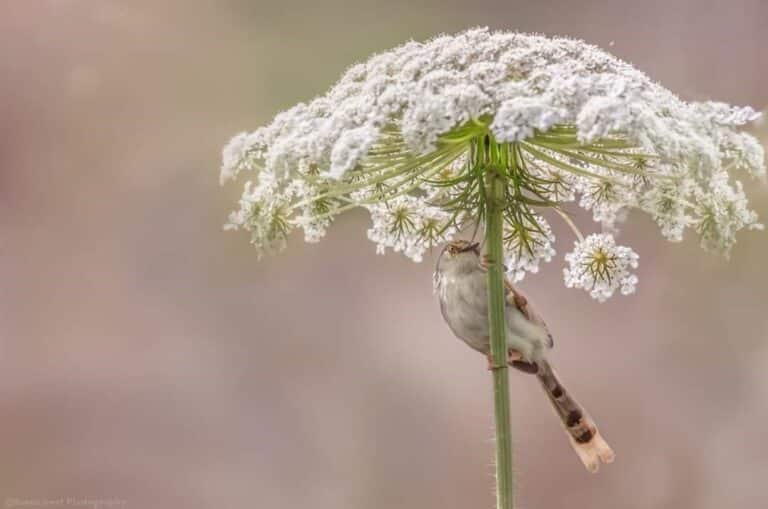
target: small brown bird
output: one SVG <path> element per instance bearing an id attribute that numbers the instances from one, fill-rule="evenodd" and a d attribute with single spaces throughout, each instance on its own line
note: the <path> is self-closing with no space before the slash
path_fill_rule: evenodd
<path id="1" fill-rule="evenodd" d="M 536 375 L 553 407 L 563 423 L 571 445 L 589 472 L 597 472 L 601 461 L 610 464 L 616 455 L 600 434 L 594 422 L 584 409 L 563 387 L 545 356 L 548 349 L 553 348 L 553 340 L 544 321 L 534 310 L 527 298 L 505 279 L 506 297 L 506 335 L 508 347 L 508 364 L 524 372 Z M 489 358 L 489 369 L 495 369 L 490 354 L 488 318 L 487 263 L 480 255 L 479 244 L 461 240 L 448 244 L 439 256 L 435 273 L 435 284 L 443 317 L 454 334 L 474 349 L 483 353 Z"/>

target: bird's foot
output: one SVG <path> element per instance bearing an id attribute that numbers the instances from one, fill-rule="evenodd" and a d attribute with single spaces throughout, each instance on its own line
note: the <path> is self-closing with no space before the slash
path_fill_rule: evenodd
<path id="1" fill-rule="evenodd" d="M 513 365 L 519 363 L 524 364 L 528 364 L 521 361 L 522 355 L 519 351 L 512 349 L 508 350 L 507 360 L 506 364 L 502 365 L 495 365 L 492 354 L 490 353 L 487 354 L 488 368 L 489 371 L 493 371 L 498 369 L 502 369 L 507 367 L 511 364 Z"/>
<path id="2" fill-rule="evenodd" d="M 489 267 L 495 263 L 493 259 L 487 254 L 483 254 L 480 259 L 480 266 L 482 269 L 487 271 Z M 502 263 L 501 262 L 501 266 L 504 272 L 507 272 L 508 270 L 507 266 Z"/>

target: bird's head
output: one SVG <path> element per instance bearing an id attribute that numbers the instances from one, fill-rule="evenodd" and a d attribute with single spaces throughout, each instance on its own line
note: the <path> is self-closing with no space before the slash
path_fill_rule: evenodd
<path id="1" fill-rule="evenodd" d="M 480 252 L 479 243 L 465 240 L 457 240 L 449 243 L 443 248 L 438 259 L 437 271 L 456 270 L 472 270 L 478 267 Z"/>

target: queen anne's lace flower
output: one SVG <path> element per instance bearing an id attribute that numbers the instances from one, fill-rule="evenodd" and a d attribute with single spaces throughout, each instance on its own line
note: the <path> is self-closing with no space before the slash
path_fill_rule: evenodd
<path id="1" fill-rule="evenodd" d="M 422 239 L 429 239 L 429 244 L 436 245 L 452 238 L 456 231 L 454 227 L 448 222 L 450 215 L 438 208 L 430 206 L 417 198 L 409 196 L 400 196 L 387 203 L 378 203 L 369 207 L 373 223 L 373 227 L 368 230 L 368 238 L 377 244 L 377 254 L 384 254 L 387 248 L 391 248 L 396 252 L 402 252 L 407 256 L 417 262 L 422 261 L 423 255 L 427 248 L 427 244 Z"/>
<path id="2" fill-rule="evenodd" d="M 540 261 L 549 262 L 556 253 L 554 247 L 555 237 L 549 225 L 543 217 L 534 215 L 516 224 L 506 224 L 504 230 L 504 245 L 507 256 L 505 263 L 507 270 L 507 275 L 515 282 L 521 281 L 525 276 L 527 272 L 535 273 L 539 271 Z"/>
<path id="3" fill-rule="evenodd" d="M 262 178 L 257 186 L 250 182 L 247 182 L 239 203 L 241 207 L 230 214 L 228 222 L 223 226 L 227 230 L 235 230 L 242 229 L 251 233 L 251 242 L 256 248 L 259 259 L 265 252 L 281 250 L 285 247 L 286 238 L 291 229 L 291 224 L 288 218 L 288 199 L 276 193 L 274 180 Z"/>
<path id="4" fill-rule="evenodd" d="M 741 182 L 736 182 L 732 187 L 724 177 L 711 180 L 710 189 L 697 189 L 694 194 L 697 206 L 693 209 L 695 216 L 693 220 L 696 229 L 699 234 L 703 248 L 721 252 L 725 255 L 729 255 L 731 246 L 736 242 L 735 236 L 736 232 L 743 228 L 763 230 L 763 225 L 759 223 L 756 213 L 748 209 L 747 202 Z"/>
<path id="5" fill-rule="evenodd" d="M 641 205 L 643 209 L 650 213 L 659 226 L 663 236 L 674 243 L 682 241 L 685 228 L 691 225 L 692 221 L 687 204 L 693 202 L 691 194 L 693 190 L 691 181 L 687 179 L 671 180 L 671 179 L 650 189 L 641 199 Z"/>
<path id="6" fill-rule="evenodd" d="M 669 240 L 680 241 L 688 227 L 697 233 L 704 248 L 728 254 L 739 230 L 760 228 L 756 214 L 749 209 L 741 183 L 730 181 L 730 169 L 758 178 L 765 177 L 764 151 L 754 137 L 738 129 L 760 115 L 748 107 L 734 107 L 718 102 L 685 102 L 626 63 L 589 44 L 572 39 L 474 29 L 454 35 L 442 35 L 424 43 L 410 42 L 351 67 L 326 94 L 278 114 L 269 125 L 234 137 L 224 149 L 220 177 L 223 183 L 245 172 L 254 174 L 226 228 L 247 230 L 259 253 L 281 249 L 293 228 L 301 228 L 308 243 L 321 239 L 335 216 L 354 207 L 369 209 L 372 222 L 368 235 L 381 253 L 389 247 L 419 262 L 428 248 L 451 239 L 457 232 L 482 218 L 486 177 L 491 172 L 500 172 L 506 187 L 504 214 L 508 268 L 517 281 L 554 255 L 554 235 L 539 213 L 544 207 L 563 212 L 562 204 L 574 201 L 589 211 L 605 232 L 613 232 L 632 208 L 649 213 Z M 605 298 L 616 289 L 633 290 L 637 278 L 617 274 L 637 262 L 604 234 L 587 241 L 569 256 L 568 285 L 587 289 L 597 298 Z M 595 274 L 591 280 L 573 269 L 573 261 L 595 241 L 628 262 Z"/>
<path id="7" fill-rule="evenodd" d="M 581 197 L 579 205 L 585 209 L 592 211 L 594 221 L 601 223 L 605 230 L 613 231 L 617 221 L 622 220 L 622 211 L 633 204 L 633 194 L 628 186 L 620 182 L 604 180 L 594 180 L 583 183 L 581 187 Z"/>
<path id="8" fill-rule="evenodd" d="M 638 267 L 638 255 L 630 248 L 616 245 L 612 236 L 607 234 L 591 234 L 584 241 L 576 242 L 573 252 L 566 254 L 565 259 L 569 266 L 564 269 L 564 277 L 566 286 L 570 288 L 580 288 L 589 292 L 592 297 L 601 302 L 611 297 L 618 288 L 624 296 L 634 292 L 639 278 L 629 271 Z"/>

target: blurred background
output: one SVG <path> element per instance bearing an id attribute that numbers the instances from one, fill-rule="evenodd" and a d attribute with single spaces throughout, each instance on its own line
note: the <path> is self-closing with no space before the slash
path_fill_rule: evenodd
<path id="1" fill-rule="evenodd" d="M 366 213 L 351 214 L 339 221 L 321 244 L 307 245 L 294 236 L 286 253 L 258 262 L 245 234 L 222 233 L 221 226 L 240 193 L 239 186 L 218 187 L 219 151 L 232 134 L 266 124 L 276 112 L 324 92 L 349 64 L 402 42 L 475 26 L 576 36 L 609 49 L 687 99 L 715 99 L 763 109 L 768 105 L 768 2 L 757 0 L 576 1 L 572 0 L 436 1 L 224 1 L 4 0 L 0 6 L 0 474 L 0 499 L 112 498 L 131 508 L 178 507 L 448 508 L 493 507 L 492 393 L 485 360 L 450 335 L 432 294 L 431 275 L 436 253 L 419 265 L 397 255 L 378 257 L 365 235 Z M 768 507 L 764 482 L 768 477 L 768 309 L 768 233 L 744 232 L 729 261 L 702 252 L 692 237 L 680 245 L 667 244 L 647 217 L 632 216 L 625 231 L 641 257 L 639 293 L 600 305 L 583 292 L 563 288 L 560 257 L 522 285 L 546 317 L 557 341 L 553 358 L 569 387 L 587 406 L 618 453 L 617 462 L 591 477 L 580 465 L 533 378 L 512 374 L 513 416 L 519 508 L 676 508 Z M 757 211 L 768 218 L 768 189 L 751 182 L 749 192 Z M 560 228 L 560 253 L 571 247 L 571 236 Z M 766 126 L 755 129 L 768 142 Z"/>

